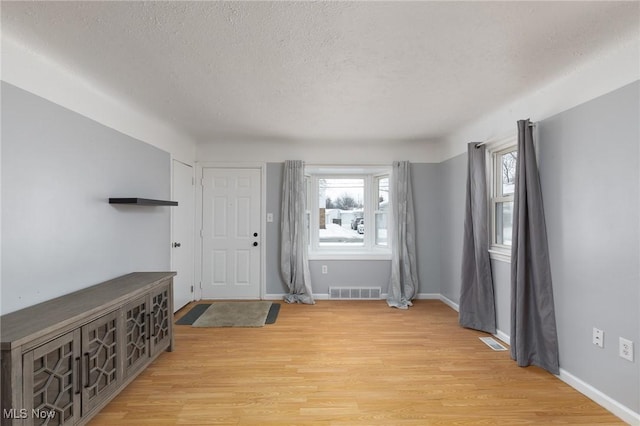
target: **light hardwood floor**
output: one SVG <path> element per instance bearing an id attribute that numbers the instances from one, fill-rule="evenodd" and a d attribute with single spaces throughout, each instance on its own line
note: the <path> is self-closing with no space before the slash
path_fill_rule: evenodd
<path id="1" fill-rule="evenodd" d="M 519 368 L 510 358 L 508 352 L 494 352 L 477 338 L 486 334 L 461 328 L 457 324 L 457 313 L 439 301 L 418 300 L 410 310 L 389 309 L 384 301 L 320 301 L 314 306 L 282 304 L 277 323 L 260 328 L 193 328 L 189 326 L 175 326 L 175 352 L 163 354 L 100 413 L 90 425 L 188 424 L 255 425 L 436 425 L 465 424 L 533 425 L 570 424 L 587 425 L 624 423 L 604 409 L 547 372 L 535 367 Z M 176 314 L 177 319 L 188 310 L 189 306 Z"/>

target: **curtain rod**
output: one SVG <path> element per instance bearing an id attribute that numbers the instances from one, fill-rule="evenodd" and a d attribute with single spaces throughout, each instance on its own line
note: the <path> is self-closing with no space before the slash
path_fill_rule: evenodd
<path id="1" fill-rule="evenodd" d="M 487 141 L 483 141 L 485 142 L 480 142 L 475 145 L 475 148 L 479 148 L 480 146 L 484 145 L 489 142 Z M 536 126 L 536 122 L 530 122 L 528 126 L 530 127 L 534 127 Z"/>

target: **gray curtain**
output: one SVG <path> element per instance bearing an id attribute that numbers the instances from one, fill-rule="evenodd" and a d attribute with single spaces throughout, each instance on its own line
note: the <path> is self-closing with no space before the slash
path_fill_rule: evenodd
<path id="1" fill-rule="evenodd" d="M 304 163 L 299 160 L 292 161 L 286 160 L 284 167 L 284 174 L 282 195 L 281 216 L 281 271 L 283 279 L 289 288 L 289 292 L 283 299 L 289 303 L 298 303 L 315 304 L 312 294 L 308 258 L 308 248 L 306 218 L 306 188 L 304 176 Z"/>
<path id="2" fill-rule="evenodd" d="M 388 293 L 387 302 L 389 306 L 404 309 L 412 305 L 411 300 L 415 297 L 418 287 L 415 241 L 415 224 L 410 171 L 410 163 L 406 161 L 393 163 L 393 190 L 391 199 L 394 224 L 392 250 L 391 278 Z"/>
<path id="3" fill-rule="evenodd" d="M 485 154 L 485 146 L 479 146 L 475 143 L 469 143 L 468 148 L 468 170 L 463 245 L 460 300 L 459 305 L 459 322 L 461 326 L 496 334 L 496 321 L 494 291 L 489 254 L 488 250 L 489 246 L 486 169 Z"/>
<path id="4" fill-rule="evenodd" d="M 518 151 L 514 203 L 511 269 L 511 356 L 519 366 L 535 365 L 545 369 L 554 374 L 559 374 L 559 358 L 553 293 L 542 194 L 533 142 L 533 134 L 529 120 L 519 120 L 518 125 Z"/>

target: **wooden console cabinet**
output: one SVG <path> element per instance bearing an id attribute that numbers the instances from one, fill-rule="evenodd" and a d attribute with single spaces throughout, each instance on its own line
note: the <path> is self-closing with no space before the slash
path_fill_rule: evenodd
<path id="1" fill-rule="evenodd" d="M 84 424 L 114 397 L 163 351 L 173 349 L 173 309 L 172 282 L 176 272 L 136 272 L 36 305 L 0 317 L 1 381 L 1 425 L 71 425 Z"/>

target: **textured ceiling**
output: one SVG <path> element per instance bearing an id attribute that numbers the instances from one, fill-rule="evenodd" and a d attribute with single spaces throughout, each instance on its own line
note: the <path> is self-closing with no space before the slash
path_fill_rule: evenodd
<path id="1" fill-rule="evenodd" d="M 570 72 L 591 56 L 638 34 L 639 2 L 161 2 L 2 2 L 2 33 L 57 62 L 146 113 L 166 121 L 197 141 L 280 140 L 308 142 L 322 140 L 358 142 L 377 141 L 435 140 L 559 76 Z"/>

